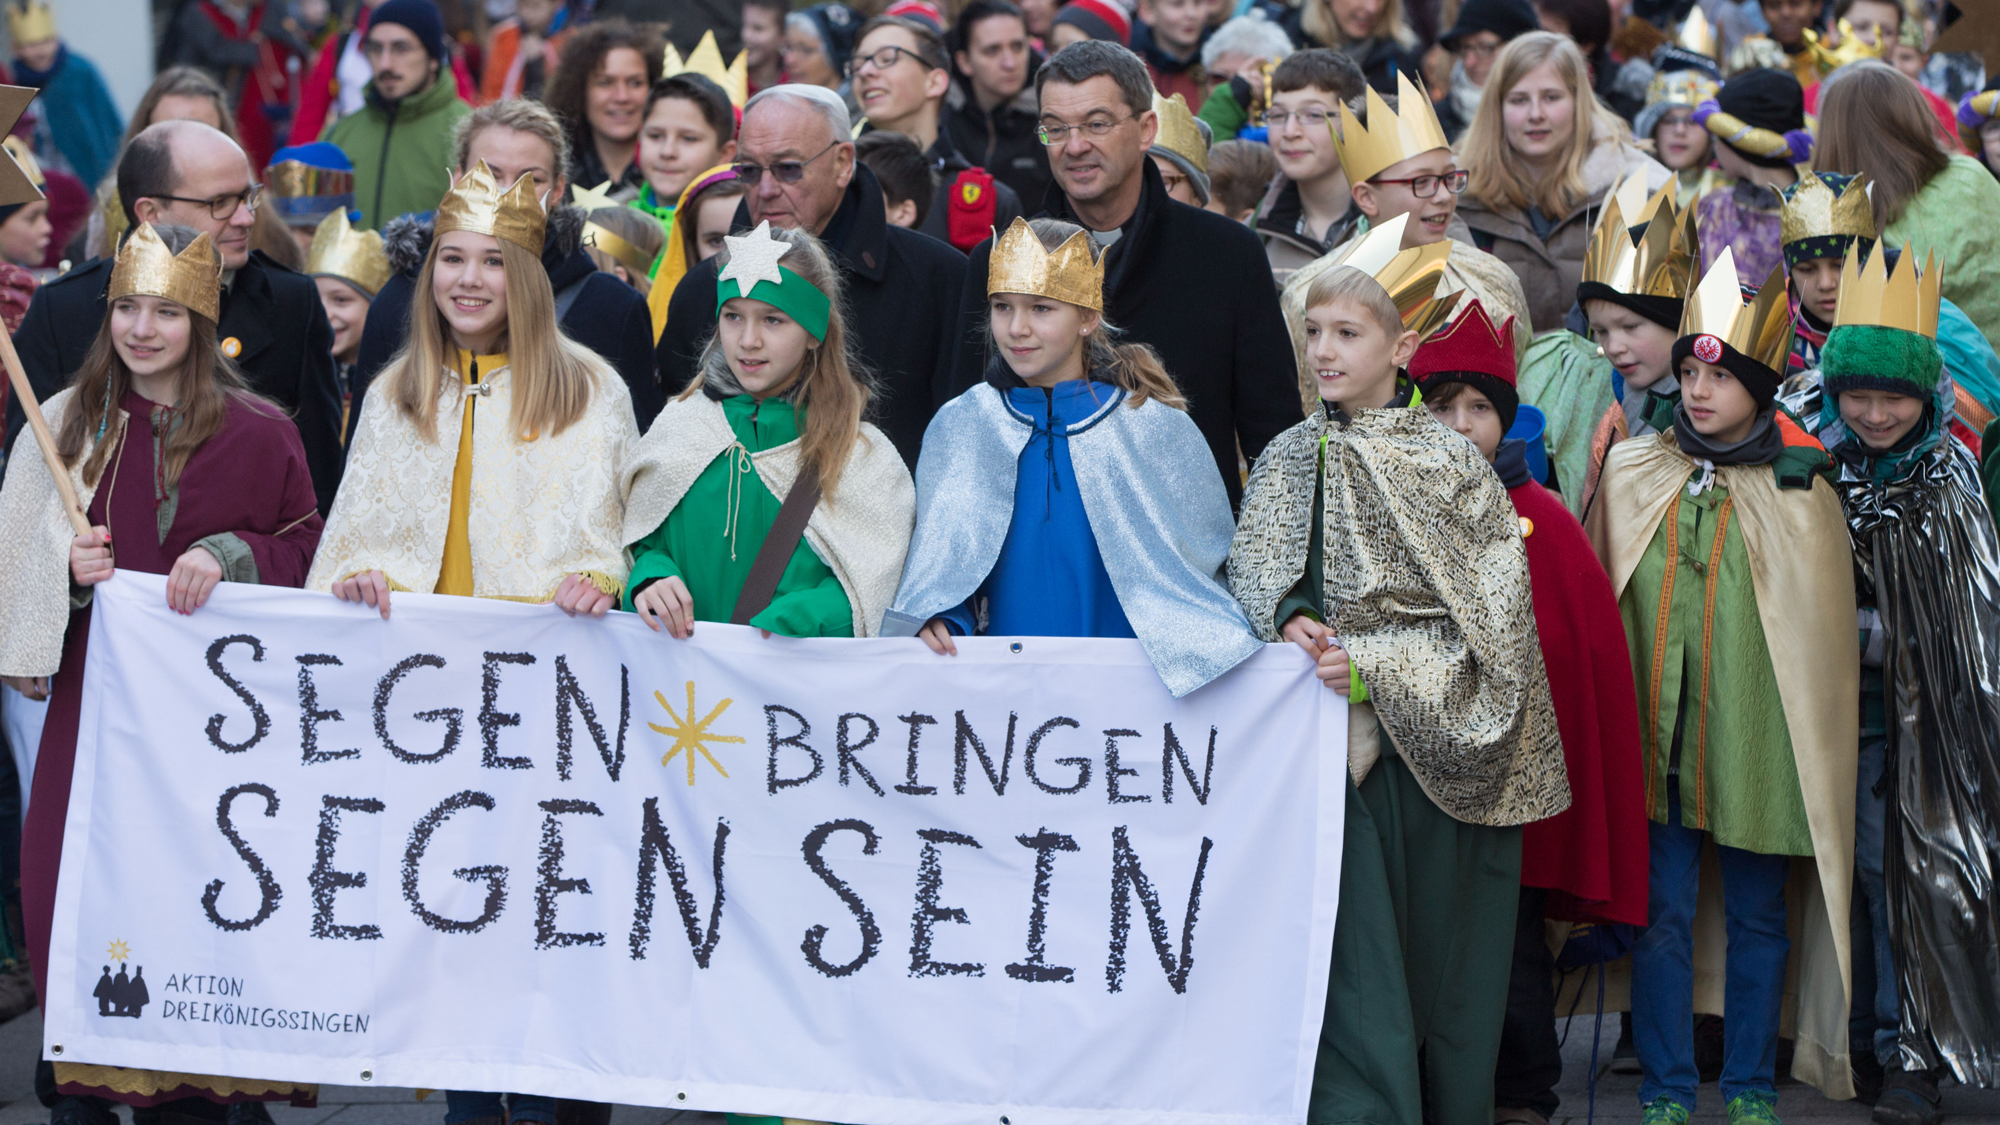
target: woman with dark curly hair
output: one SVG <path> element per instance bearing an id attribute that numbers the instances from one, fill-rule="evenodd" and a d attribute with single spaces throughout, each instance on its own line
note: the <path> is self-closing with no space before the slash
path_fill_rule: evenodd
<path id="1" fill-rule="evenodd" d="M 619 18 L 582 27 L 565 42 L 554 76 L 549 81 L 543 100 L 561 119 L 569 134 L 572 162 L 567 174 L 571 183 L 590 189 L 609 181 L 636 191 L 646 181 L 635 157 L 650 85 L 661 77 L 663 41 L 658 24 L 633 25 Z"/>

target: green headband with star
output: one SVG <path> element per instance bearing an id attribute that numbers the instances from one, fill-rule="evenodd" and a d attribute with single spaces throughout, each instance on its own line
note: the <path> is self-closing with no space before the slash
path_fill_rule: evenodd
<path id="1" fill-rule="evenodd" d="M 791 316 L 817 340 L 825 341 L 831 310 L 831 298 L 799 274 L 779 265 L 779 260 L 795 247 L 790 243 L 771 237 L 767 220 L 745 236 L 725 236 L 729 259 L 718 274 L 717 315 L 728 300 L 743 297 L 764 302 Z"/>

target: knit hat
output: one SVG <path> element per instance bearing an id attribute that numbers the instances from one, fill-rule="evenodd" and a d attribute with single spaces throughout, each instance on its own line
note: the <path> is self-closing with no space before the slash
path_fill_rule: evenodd
<path id="1" fill-rule="evenodd" d="M 1091 39 L 1116 42 L 1129 47 L 1131 28 L 1130 15 L 1114 0 L 1071 0 L 1055 16 L 1053 23 L 1071 25 L 1082 31 Z"/>
<path id="2" fill-rule="evenodd" d="M 1722 368 L 1743 383 L 1757 401 L 1759 411 L 1768 409 L 1775 400 L 1781 384 L 1779 373 L 1712 334 L 1684 335 L 1675 341 L 1672 352 L 1673 369 L 1677 372 L 1682 361 L 1691 357 Z"/>
<path id="3" fill-rule="evenodd" d="M 1458 40 L 1482 31 L 1489 31 L 1500 37 L 1504 42 L 1540 28 L 1538 17 L 1528 0 L 1466 0 L 1453 26 L 1438 37 L 1439 44 L 1449 51 L 1456 50 Z"/>
<path id="4" fill-rule="evenodd" d="M 945 27 L 942 14 L 936 5 L 928 0 L 897 0 L 884 11 L 884 15 L 921 20 L 934 30 L 942 33 Z"/>
<path id="5" fill-rule="evenodd" d="M 405 27 L 418 39 L 432 59 L 442 62 L 448 58 L 449 48 L 441 15 L 433 0 L 389 0 L 374 10 L 370 18 L 370 26 L 388 23 Z"/>
<path id="6" fill-rule="evenodd" d="M 343 150 L 329 142 L 316 142 L 311 144 L 285 147 L 274 153 L 265 175 L 270 200 L 280 218 L 289 226 L 316 228 L 325 217 L 335 211 L 354 210 L 353 166 Z"/>
<path id="7" fill-rule="evenodd" d="M 1739 72 L 1725 83 L 1713 101 L 1699 106 L 1694 118 L 1742 158 L 1765 167 L 1783 168 L 1806 162 L 1811 156 L 1813 137 L 1805 130 L 1803 88 L 1791 73 L 1766 67 Z"/>
<path id="8" fill-rule="evenodd" d="M 1928 401 L 1934 394 L 1944 362 L 1937 343 L 1922 334 L 1876 325 L 1846 325 L 1833 328 L 1819 357 L 1823 390 L 1830 396 L 1853 390 L 1880 390 Z"/>
<path id="9" fill-rule="evenodd" d="M 828 2 L 813 5 L 799 13 L 811 22 L 821 41 L 822 48 L 836 74 L 845 75 L 848 63 L 852 56 L 861 21 L 854 11 L 844 4 Z"/>
<path id="10" fill-rule="evenodd" d="M 1518 412 L 1517 368 L 1513 345 L 1513 317 L 1496 326 L 1476 298 L 1452 324 L 1420 344 L 1406 371 L 1426 396 L 1436 387 L 1455 382 L 1466 383 L 1483 393 L 1497 408 L 1504 433 L 1512 429 Z"/>

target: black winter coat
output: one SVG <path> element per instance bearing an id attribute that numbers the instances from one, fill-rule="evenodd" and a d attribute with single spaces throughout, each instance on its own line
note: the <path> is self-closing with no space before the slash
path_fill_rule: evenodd
<path id="1" fill-rule="evenodd" d="M 1130 341 L 1153 346 L 1187 400 L 1189 413 L 1207 439 L 1233 505 L 1241 500 L 1237 448 L 1252 462 L 1270 440 L 1302 419 L 1295 358 L 1264 248 L 1252 230 L 1223 216 L 1170 200 L 1155 164 L 1141 161 L 1145 181 L 1140 204 L 1120 239 L 1105 251 L 1107 317 Z M 974 249 L 962 294 L 954 388 L 961 392 L 980 382 L 987 363 L 987 282 L 990 240 Z M 1077 220 L 1059 184 L 1049 188 L 1043 213 L 1072 223 Z"/>
<path id="2" fill-rule="evenodd" d="M 1026 209 L 1043 199 L 1052 178 L 1046 149 L 1037 136 L 1039 122 L 1034 92 L 1031 84 L 1014 98 L 989 112 L 981 110 L 975 98 L 960 84 L 948 98 L 940 126 L 958 153 L 973 164 L 985 169 L 1013 190 Z"/>
<path id="3" fill-rule="evenodd" d="M 1404 46 L 1392 38 L 1375 37 L 1349 48 L 1335 47 L 1356 60 L 1369 85 L 1382 94 L 1394 94 L 1398 91 L 1396 75 L 1399 71 L 1415 76 L 1422 74 L 1420 52 Z M 1253 5 L 1284 29 L 1298 50 L 1330 47 L 1316 39 L 1302 26 L 1303 7 L 1287 4 L 1280 0 L 1259 0 Z"/>
<path id="4" fill-rule="evenodd" d="M 333 336 L 315 282 L 254 251 L 223 293 L 217 338 L 240 345 L 234 360 L 253 390 L 280 405 L 298 426 L 321 513 L 330 509 L 342 470 L 340 397 L 331 350 Z M 70 384 L 106 319 L 106 295 L 114 261 L 104 257 L 39 288 L 13 340 L 35 393 L 43 401 Z M 10 398 L 7 408 L 7 444 L 10 452 L 26 419 L 19 402 Z"/>
<path id="5" fill-rule="evenodd" d="M 935 411 L 959 392 L 953 384 L 955 302 L 966 278 L 966 257 L 942 241 L 888 224 L 879 185 L 868 166 L 858 163 L 842 203 L 821 237 L 841 267 L 852 345 L 878 380 L 878 392 L 871 406 L 870 419 L 882 429 L 911 468 L 915 466 L 925 432 Z M 715 327 L 717 258 L 710 258 L 689 271 L 675 291 L 657 351 L 662 383 L 667 394 L 676 394 L 694 378 L 700 352 Z M 732 227 L 740 232 L 750 226 L 746 210 L 740 205 Z"/>
<path id="6" fill-rule="evenodd" d="M 560 304 L 567 286 L 583 282 L 559 323 L 567 336 L 598 354 L 624 378 L 641 431 L 666 404 L 654 368 L 651 321 L 646 299 L 614 276 L 599 272 L 590 256 L 579 247 L 580 213 L 570 206 L 553 213 L 542 260 Z M 400 269 L 384 285 L 371 306 L 352 378 L 347 440 L 351 441 L 367 386 L 406 341 L 415 280 L 413 275 L 428 247 L 431 231 L 426 226 L 415 232 L 404 229 L 405 238 L 421 235 L 405 246 L 392 236 L 393 255 Z"/>

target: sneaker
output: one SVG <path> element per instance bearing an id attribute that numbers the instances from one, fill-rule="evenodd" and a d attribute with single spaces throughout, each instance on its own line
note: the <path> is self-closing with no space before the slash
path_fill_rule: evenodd
<path id="1" fill-rule="evenodd" d="M 1935 1082 L 1926 1073 L 1892 1069 L 1886 1072 L 1881 1093 L 1874 1107 L 1871 1120 L 1876 1125 L 1934 1125 L 1939 1116 L 1938 1107 L 1939 1096 Z"/>
<path id="2" fill-rule="evenodd" d="M 1643 1107 L 1641 1125 L 1687 1125 L 1689 1114 L 1688 1108 L 1667 1096 L 1661 1096 Z"/>
<path id="3" fill-rule="evenodd" d="M 1730 1125 L 1781 1125 L 1775 1111 L 1775 1094 L 1758 1090 L 1747 1090 L 1727 1102 L 1726 1110 Z"/>

